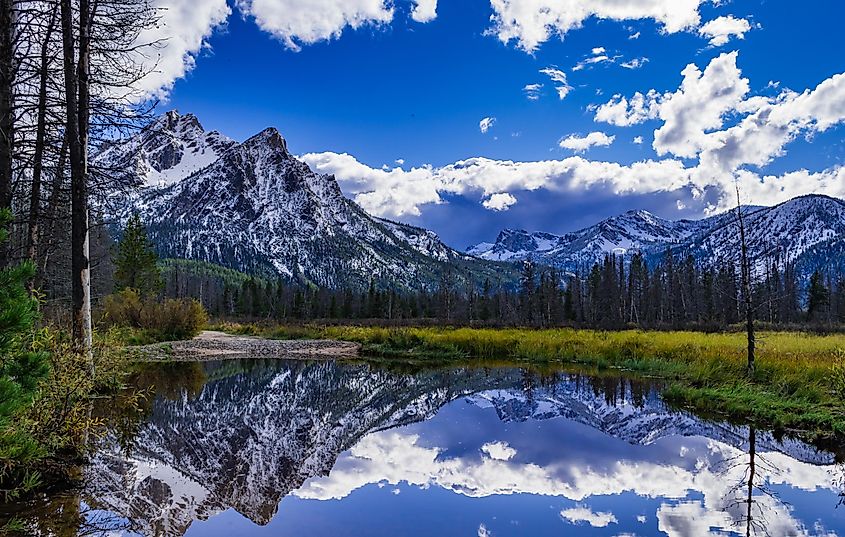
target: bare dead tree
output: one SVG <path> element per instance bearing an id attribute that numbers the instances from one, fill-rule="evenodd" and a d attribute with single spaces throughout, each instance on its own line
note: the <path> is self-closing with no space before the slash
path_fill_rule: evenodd
<path id="1" fill-rule="evenodd" d="M 14 58 L 14 35 L 15 17 L 13 0 L 0 0 L 0 209 L 11 209 L 12 199 L 14 127 L 14 115 L 13 100 L 16 68 Z M 0 268 L 9 262 L 8 247 L 0 244 Z"/>
<path id="2" fill-rule="evenodd" d="M 51 58 L 50 51 L 51 42 L 57 16 L 57 6 L 52 6 L 46 30 L 39 57 L 39 77 L 37 106 L 36 135 L 33 160 L 32 184 L 30 192 L 30 204 L 27 234 L 27 257 L 35 264 L 38 260 L 38 248 L 41 205 L 42 176 L 44 168 L 45 154 L 48 123 L 48 96 Z"/>
<path id="3" fill-rule="evenodd" d="M 87 152 L 83 144 L 87 143 L 87 110 L 81 113 L 79 108 L 87 108 L 88 96 L 88 27 L 90 16 L 90 8 L 87 0 L 80 1 L 78 46 L 79 56 L 77 60 L 77 42 L 74 13 L 71 0 L 60 0 L 65 87 L 66 133 L 68 140 L 71 180 L 72 231 L 71 248 L 72 266 L 71 270 L 72 288 L 72 335 L 77 346 L 86 354 L 91 355 L 92 347 L 90 289 L 90 266 L 88 256 Z"/>
<path id="4" fill-rule="evenodd" d="M 747 340 L 747 373 L 749 377 L 753 376 L 755 369 L 756 337 L 754 323 L 755 319 L 752 292 L 751 271 L 748 244 L 746 238 L 746 231 L 741 202 L 740 190 L 737 184 L 737 206 L 736 211 L 737 223 L 740 234 L 741 258 L 740 257 L 743 294 L 744 311 Z"/>

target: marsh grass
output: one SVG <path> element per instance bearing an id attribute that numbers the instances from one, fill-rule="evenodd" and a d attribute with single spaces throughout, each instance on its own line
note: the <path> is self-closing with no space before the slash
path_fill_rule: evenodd
<path id="1" fill-rule="evenodd" d="M 821 335 L 792 332 L 764 332 L 760 334 L 756 369 L 753 378 L 747 378 L 744 335 L 740 333 L 650 332 L 634 330 L 613 332 L 569 329 L 530 330 L 524 329 L 420 328 L 396 328 L 341 326 L 267 326 L 229 324 L 216 327 L 226 331 L 278 339 L 331 338 L 361 343 L 364 354 L 386 360 L 413 359 L 438 363 L 472 360 L 489 361 L 504 360 L 514 364 L 583 365 L 602 370 L 612 369 L 666 380 L 665 399 L 681 407 L 735 419 L 751 421 L 777 430 L 790 431 L 812 438 L 845 438 L 845 348 L 845 334 Z"/>

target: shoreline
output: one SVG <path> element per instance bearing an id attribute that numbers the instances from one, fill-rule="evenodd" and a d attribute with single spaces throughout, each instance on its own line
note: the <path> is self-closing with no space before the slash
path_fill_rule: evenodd
<path id="1" fill-rule="evenodd" d="M 292 340 L 277 340 L 254 336 L 234 335 L 221 332 L 207 330 L 190 340 L 171 341 L 127 348 L 134 360 L 139 362 L 194 361 L 198 362 L 252 358 L 297 359 L 343 359 L 359 357 L 361 345 L 353 342 L 326 339 Z"/>

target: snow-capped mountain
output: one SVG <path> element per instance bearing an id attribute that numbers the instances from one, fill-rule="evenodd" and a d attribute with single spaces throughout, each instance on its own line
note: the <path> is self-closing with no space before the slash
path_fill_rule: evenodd
<path id="1" fill-rule="evenodd" d="M 206 132 L 193 114 L 180 115 L 177 111 L 169 111 L 147 127 L 141 135 L 133 137 L 127 143 L 106 148 L 95 159 L 96 164 L 128 171 L 134 175 L 140 183 L 146 186 L 168 186 L 211 164 L 238 143 L 216 131 Z"/>
<path id="2" fill-rule="evenodd" d="M 260 273 L 328 287 L 366 287 L 372 278 L 383 285 L 409 289 L 433 289 L 448 266 L 453 268 L 458 281 L 468 280 L 478 284 L 488 277 L 495 281 L 512 270 L 471 257 L 445 246 L 433 232 L 373 217 L 343 195 L 333 175 L 317 174 L 288 151 L 286 141 L 276 129 L 269 128 L 239 144 L 214 132 L 206 133 L 194 116 L 169 112 L 126 144 L 108 149 L 97 158 L 98 164 L 121 165 L 135 173 L 138 181 L 148 185 L 120 204 L 113 218 L 122 224 L 133 213 L 139 213 L 160 256 L 208 261 L 249 273 Z"/>
<path id="3" fill-rule="evenodd" d="M 531 233 L 521 230 L 503 230 L 494 243 L 483 243 L 469 248 L 468 253 L 489 260 L 518 261 L 531 257 L 538 262 L 569 270 L 588 268 L 609 254 L 626 255 L 639 251 L 651 258 L 661 257 L 668 248 L 678 255 L 691 254 L 702 263 L 715 263 L 721 260 L 737 261 L 740 250 L 736 213 L 732 211 L 696 221 L 686 220 L 672 221 L 658 217 L 646 211 L 631 211 L 563 236 L 540 232 Z M 845 201 L 820 195 L 811 195 L 793 199 L 773 207 L 743 207 L 751 257 L 761 265 L 777 257 L 781 262 L 797 262 L 803 272 L 827 267 L 838 260 L 824 253 L 845 246 Z"/>

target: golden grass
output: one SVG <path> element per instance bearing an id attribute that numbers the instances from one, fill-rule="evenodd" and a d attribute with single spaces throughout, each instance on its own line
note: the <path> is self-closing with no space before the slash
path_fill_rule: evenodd
<path id="1" fill-rule="evenodd" d="M 633 330 L 612 332 L 592 330 L 560 329 L 537 330 L 517 329 L 336 327 L 330 326 L 279 326 L 262 328 L 251 325 L 230 325 L 217 328 L 275 338 L 329 338 L 360 342 L 366 353 L 382 357 L 448 360 L 505 360 L 517 363 L 578 364 L 664 377 L 669 381 L 665 396 L 682 406 L 752 421 L 774 428 L 800 431 L 803 436 L 845 438 L 845 352 L 845 335 L 820 335 L 791 332 L 759 332 L 756 371 L 752 378 L 747 376 L 745 337 L 744 333 L 652 332 Z"/>

